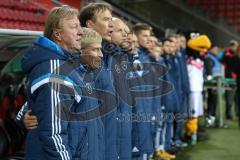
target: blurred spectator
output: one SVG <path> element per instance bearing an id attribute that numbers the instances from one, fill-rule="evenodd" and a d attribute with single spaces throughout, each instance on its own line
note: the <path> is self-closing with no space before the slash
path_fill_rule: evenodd
<path id="1" fill-rule="evenodd" d="M 240 93 L 240 46 L 238 46 L 236 50 L 235 54 L 233 58 L 232 65 L 234 69 L 234 73 L 235 72 L 237 76 L 236 80 L 237 78 L 237 93 L 236 91 L 238 99 L 237 104 L 237 114 L 239 118 L 239 128 L 240 126 L 240 99 L 239 101 Z"/>
<path id="2" fill-rule="evenodd" d="M 233 67 L 232 63 L 234 60 L 234 56 L 239 45 L 238 41 L 232 40 L 229 43 L 229 45 L 226 50 L 225 49 L 224 55 L 222 59 L 222 63 L 224 64 L 225 70 L 225 78 L 232 78 L 236 79 L 236 75 L 237 76 L 234 72 L 234 65 Z M 232 90 L 228 90 L 225 92 L 226 104 L 226 118 L 228 119 L 232 119 L 232 107 L 234 103 L 234 99 L 236 92 L 236 90 L 234 89 Z"/>
<path id="3" fill-rule="evenodd" d="M 213 78 L 214 77 L 220 76 L 223 74 L 222 71 L 222 65 L 218 59 L 217 57 L 219 52 L 219 50 L 218 46 L 212 45 L 212 47 L 210 48 L 208 53 L 205 58 L 204 62 L 205 66 L 205 70 L 207 77 L 209 80 Z M 207 106 L 207 116 L 208 114 L 207 120 L 213 120 L 214 122 L 216 112 L 217 102 L 217 90 L 213 89 L 208 89 Z M 206 124 L 209 125 L 214 125 L 212 124 Z M 211 121 L 206 121 L 209 122 Z"/>
<path id="4" fill-rule="evenodd" d="M 137 36 L 133 33 L 129 34 L 128 35 L 128 39 L 130 42 L 130 47 L 131 49 L 130 54 L 136 55 L 137 53 L 137 49 L 139 46 Z"/>

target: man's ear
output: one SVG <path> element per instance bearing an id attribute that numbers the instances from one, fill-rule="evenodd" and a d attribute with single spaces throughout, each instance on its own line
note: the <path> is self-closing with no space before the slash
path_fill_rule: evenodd
<path id="1" fill-rule="evenodd" d="M 93 28 L 94 24 L 95 23 L 91 20 L 87 20 L 86 23 L 86 27 L 89 28 Z"/>
<path id="2" fill-rule="evenodd" d="M 54 29 L 53 32 L 53 34 L 55 38 L 57 41 L 61 41 L 62 39 L 62 35 L 61 37 L 60 30 L 58 29 Z"/>

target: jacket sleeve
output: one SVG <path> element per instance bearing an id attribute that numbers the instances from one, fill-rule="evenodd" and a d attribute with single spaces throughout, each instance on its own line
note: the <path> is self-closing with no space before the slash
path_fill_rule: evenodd
<path id="1" fill-rule="evenodd" d="M 68 143 L 68 132 L 67 130 L 68 126 L 68 122 L 66 121 L 61 120 L 61 109 L 60 96 L 61 96 L 59 91 L 61 86 L 55 83 L 47 83 L 38 88 L 33 94 L 34 98 L 33 97 L 34 101 L 33 104 L 29 104 L 29 106 L 31 106 L 33 114 L 37 116 L 38 119 L 39 137 L 42 144 L 43 149 L 46 159 L 53 160 L 68 160 L 72 159 Z"/>
<path id="2" fill-rule="evenodd" d="M 19 111 L 16 117 L 16 121 L 23 129 L 24 127 L 24 122 L 23 121 L 25 113 L 29 110 L 28 104 L 26 101 Z"/>
<path id="3" fill-rule="evenodd" d="M 206 75 L 212 75 L 212 69 L 214 65 L 214 63 L 210 58 L 206 58 L 204 62 L 205 67 L 205 71 Z"/>

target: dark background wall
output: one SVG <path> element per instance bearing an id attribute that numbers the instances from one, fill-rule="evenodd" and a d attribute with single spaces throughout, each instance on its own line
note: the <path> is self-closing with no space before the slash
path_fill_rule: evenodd
<path id="1" fill-rule="evenodd" d="M 197 30 L 201 33 L 207 34 L 214 43 L 220 45 L 226 45 L 229 40 L 233 39 L 240 40 L 239 35 L 235 32 L 233 27 L 227 26 L 225 22 L 220 20 L 209 19 L 204 12 L 195 7 L 188 6 L 181 0 L 117 0 L 119 1 L 113 0 L 109 0 L 119 5 L 123 8 L 136 15 L 148 21 L 154 22 L 160 29 L 164 30 L 168 28 L 186 30 Z"/>

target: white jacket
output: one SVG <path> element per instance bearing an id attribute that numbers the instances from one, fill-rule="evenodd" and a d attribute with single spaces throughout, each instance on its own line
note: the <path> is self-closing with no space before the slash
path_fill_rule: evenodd
<path id="1" fill-rule="evenodd" d="M 203 61 L 198 58 L 196 59 L 189 59 L 187 65 L 189 79 L 190 87 L 190 91 L 193 92 L 202 92 L 203 90 L 203 81 L 204 83 L 203 74 L 204 65 Z"/>

